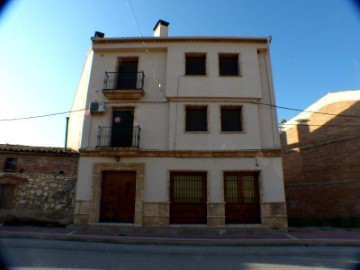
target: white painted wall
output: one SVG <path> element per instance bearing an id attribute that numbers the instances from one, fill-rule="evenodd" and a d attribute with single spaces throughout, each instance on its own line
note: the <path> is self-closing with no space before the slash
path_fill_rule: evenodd
<path id="1" fill-rule="evenodd" d="M 276 112 L 276 108 L 271 106 L 263 105 L 259 105 L 259 116 L 261 139 L 261 144 L 263 148 L 273 148 L 275 147 L 280 148 L 280 144 L 278 128 L 278 124 Z M 273 87 L 271 67 L 269 52 L 268 50 L 260 50 L 258 53 L 258 58 L 260 71 L 260 75 L 262 96 L 260 102 L 264 104 L 271 104 L 275 105 L 275 100 Z"/>
<path id="2" fill-rule="evenodd" d="M 267 50 L 258 56 L 258 49 L 267 49 L 267 44 L 220 42 L 133 42 L 96 44 L 92 45 L 95 53 L 88 57 L 75 99 L 74 104 L 88 107 L 91 101 L 106 101 L 107 110 L 104 114 L 75 117 L 71 120 L 72 146 L 82 138 L 81 148 L 91 149 L 96 147 L 98 126 L 111 126 L 113 109 L 124 107 L 135 107 L 134 122 L 140 124 L 141 130 L 140 149 L 165 150 L 237 150 L 271 148 L 279 147 L 277 140 L 277 125 L 275 109 L 248 103 L 256 101 L 267 103 L 274 103 L 270 60 Z M 260 170 L 260 183 L 262 187 L 261 202 L 285 202 L 281 162 L 280 158 L 263 158 L 256 167 L 255 158 L 121 158 L 122 163 L 145 163 L 145 201 L 151 202 L 168 201 L 169 171 L 180 170 L 208 171 L 208 202 L 223 202 L 223 172 L 227 170 Z M 117 71 L 118 57 L 139 57 L 139 69 L 145 72 L 145 96 L 138 101 L 116 102 L 107 100 L 102 93 L 104 76 L 105 71 Z M 90 200 L 92 195 L 92 175 L 94 163 L 108 163 L 115 162 L 114 158 L 99 158 L 81 157 L 79 163 L 79 176 L 76 196 L 77 200 Z M 208 133 L 185 133 L 185 105 L 206 105 L 208 109 Z M 243 106 L 243 132 L 231 134 L 221 132 L 220 105 L 234 105 Z M 236 53 L 240 54 L 241 77 L 219 77 L 218 53 Z M 185 56 L 186 52 L 199 52 L 207 54 L 207 76 L 185 76 Z"/>
<path id="3" fill-rule="evenodd" d="M 250 104 L 242 102 L 202 102 L 196 101 L 198 102 L 170 102 L 169 146 L 169 149 L 184 150 L 226 150 L 257 149 L 261 148 L 257 105 Z M 185 132 L 186 105 L 206 105 L 208 112 L 208 132 Z M 230 105 L 242 106 L 242 117 L 243 131 L 239 132 L 221 132 L 221 106 L 232 106 Z"/>
<path id="4" fill-rule="evenodd" d="M 167 63 L 167 80 L 168 84 L 167 95 L 169 97 L 226 97 L 261 98 L 261 91 L 259 70 L 257 58 L 257 48 L 264 45 L 224 43 L 190 43 L 185 44 L 179 43 L 169 45 Z M 237 77 L 223 77 L 219 76 L 219 64 L 218 57 L 219 53 L 238 53 L 240 56 L 240 64 L 241 76 Z M 206 67 L 207 71 L 205 76 L 185 76 L 185 53 L 206 53 Z"/>
<path id="5" fill-rule="evenodd" d="M 161 150 L 172 149 L 217 150 L 252 149 L 279 147 L 276 140 L 277 129 L 274 125 L 275 112 L 272 108 L 245 103 L 240 100 L 271 102 L 272 95 L 272 86 L 269 82 L 269 69 L 264 60 L 268 55 L 258 57 L 258 48 L 264 49 L 266 45 L 253 43 L 218 43 L 214 42 L 204 43 L 191 42 L 181 43 L 148 43 L 144 44 L 135 43 L 94 45 L 95 51 L 88 91 L 86 107 L 93 101 L 106 101 L 107 112 L 100 115 L 85 116 L 84 120 L 81 149 L 94 148 L 96 144 L 96 140 L 99 126 L 111 126 L 112 113 L 114 108 L 128 106 L 135 108 L 135 122 L 140 124 L 141 130 L 140 148 L 145 149 L 157 149 Z M 145 74 L 145 96 L 137 102 L 124 102 L 120 103 L 107 100 L 102 91 L 105 71 L 117 71 L 118 61 L 122 57 L 139 57 L 139 71 L 143 70 Z M 205 134 L 201 133 L 185 133 L 185 104 L 195 105 L 200 104 L 208 106 L 208 127 L 209 131 Z M 220 133 L 220 105 L 242 105 L 244 132 L 231 134 Z M 207 76 L 185 76 L 185 55 L 189 52 L 201 52 L 207 54 Z M 241 76 L 233 77 L 219 77 L 219 66 L 218 57 L 219 53 L 239 53 Z M 186 98 L 192 100 L 187 102 L 174 100 L 174 98 Z M 205 97 L 209 101 L 200 101 Z M 87 68 L 84 72 L 91 73 Z"/>
<path id="6" fill-rule="evenodd" d="M 78 86 L 73 102 L 71 109 L 72 112 L 70 114 L 68 130 L 68 147 L 72 149 L 76 150 L 80 149 L 81 141 L 83 138 L 83 126 L 85 115 L 85 111 L 81 110 L 86 108 L 87 101 L 88 89 L 90 78 L 94 54 L 92 50 L 89 50 L 84 64 L 83 70 Z"/>
<path id="7" fill-rule="evenodd" d="M 168 142 L 168 106 L 165 99 L 166 82 L 165 78 L 166 72 L 166 49 L 162 48 L 157 48 L 154 50 L 150 49 L 118 50 L 117 52 L 103 53 L 101 52 L 95 53 L 89 86 L 86 107 L 89 107 L 90 102 L 95 101 L 102 101 L 106 103 L 106 112 L 102 114 L 85 115 L 81 149 L 91 149 L 96 147 L 98 128 L 100 126 L 111 126 L 113 110 L 120 107 L 135 107 L 135 117 L 134 121 L 140 125 L 141 129 L 141 148 L 152 149 L 166 149 Z M 144 87 L 145 95 L 139 102 L 130 101 L 121 103 L 108 100 L 102 93 L 105 71 L 113 72 L 117 71 L 118 59 L 122 57 L 138 57 L 139 61 L 138 66 L 138 71 L 144 71 L 145 75 Z"/>

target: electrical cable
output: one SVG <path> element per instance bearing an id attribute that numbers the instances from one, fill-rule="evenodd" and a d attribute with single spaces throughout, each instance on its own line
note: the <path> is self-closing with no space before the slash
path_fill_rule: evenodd
<path id="1" fill-rule="evenodd" d="M 46 117 L 59 115 L 68 113 L 84 111 L 87 109 L 80 109 L 78 110 L 67 111 L 63 112 L 53 113 L 42 115 L 32 116 L 26 117 L 10 118 L 4 119 L 0 119 L 1 122 L 10 121 L 14 121 L 25 120 L 41 118 Z"/>
<path id="2" fill-rule="evenodd" d="M 289 110 L 301 112 L 306 112 L 320 114 L 336 116 L 346 117 L 353 118 L 360 118 L 359 116 L 352 115 L 348 115 L 340 114 L 330 113 L 315 111 L 304 110 L 292 108 L 270 104 L 258 102 L 246 102 L 249 103 L 263 105 L 267 106 L 276 107 L 276 108 Z"/>

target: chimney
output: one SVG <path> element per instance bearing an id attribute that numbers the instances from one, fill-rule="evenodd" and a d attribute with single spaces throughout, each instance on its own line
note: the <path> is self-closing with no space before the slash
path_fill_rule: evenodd
<path id="1" fill-rule="evenodd" d="M 154 37 L 168 37 L 168 27 L 169 23 L 163 20 L 159 20 L 156 24 L 154 28 L 153 29 L 154 33 Z"/>
<path id="2" fill-rule="evenodd" d="M 96 31 L 94 35 L 94 38 L 104 38 L 105 34 L 101 32 L 97 31 Z"/>

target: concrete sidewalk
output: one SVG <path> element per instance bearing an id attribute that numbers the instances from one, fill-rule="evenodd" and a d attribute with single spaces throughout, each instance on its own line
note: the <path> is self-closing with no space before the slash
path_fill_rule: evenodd
<path id="1" fill-rule="evenodd" d="M 177 245 L 206 245 L 229 246 L 302 246 L 306 245 L 313 246 L 360 246 L 360 229 L 354 229 L 352 230 L 332 228 L 289 228 L 288 232 L 276 230 L 266 230 L 262 232 L 252 233 L 227 234 L 199 235 L 176 235 L 154 234 L 131 234 L 125 235 L 114 232 L 107 232 L 92 230 L 64 228 L 51 228 L 24 226 L 0 226 L 0 238 L 25 238 L 40 239 L 65 240 L 110 243 L 137 244 Z"/>

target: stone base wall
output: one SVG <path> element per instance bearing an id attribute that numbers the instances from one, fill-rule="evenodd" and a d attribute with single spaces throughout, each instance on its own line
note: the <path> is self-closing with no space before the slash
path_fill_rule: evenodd
<path id="1" fill-rule="evenodd" d="M 261 217 L 262 225 L 267 227 L 281 229 L 287 229 L 288 227 L 287 216 L 286 207 L 286 203 L 284 202 L 273 202 L 269 203 L 261 203 Z"/>
<path id="2" fill-rule="evenodd" d="M 89 201 L 77 201 L 76 200 L 74 209 L 73 220 L 74 224 L 85 225 L 85 224 L 89 224 L 90 210 L 91 202 Z"/>
<path id="3" fill-rule="evenodd" d="M 147 227 L 168 227 L 170 214 L 169 212 L 170 204 L 169 202 L 144 202 L 143 207 L 143 224 L 137 224 Z M 286 211 L 286 205 L 283 201 L 278 203 L 261 203 L 261 214 L 262 226 L 270 228 L 286 229 L 288 227 Z M 207 206 L 208 210 L 207 223 L 207 227 L 225 227 L 225 203 L 220 203 L 208 203 Z M 74 218 L 74 224 L 84 225 L 94 223 L 89 221 L 90 210 L 91 202 L 87 201 L 78 201 L 75 203 Z"/>
<path id="4" fill-rule="evenodd" d="M 64 225 L 71 224 L 73 221 L 73 211 L 64 209 L 60 210 L 53 210 L 25 209 L 0 209 L 0 222 L 2 223 L 6 222 L 10 223 L 13 222 L 17 223 L 22 222 L 19 224 L 29 224 L 48 223 L 48 222 L 61 224 Z"/>
<path id="5" fill-rule="evenodd" d="M 207 213 L 208 211 L 207 222 L 208 226 L 215 227 L 223 227 L 225 224 L 225 203 L 208 203 L 207 206 Z"/>
<path id="6" fill-rule="evenodd" d="M 165 227 L 169 225 L 169 207 L 170 203 L 168 202 L 144 202 L 144 209 L 143 220 L 144 226 L 160 226 Z"/>

